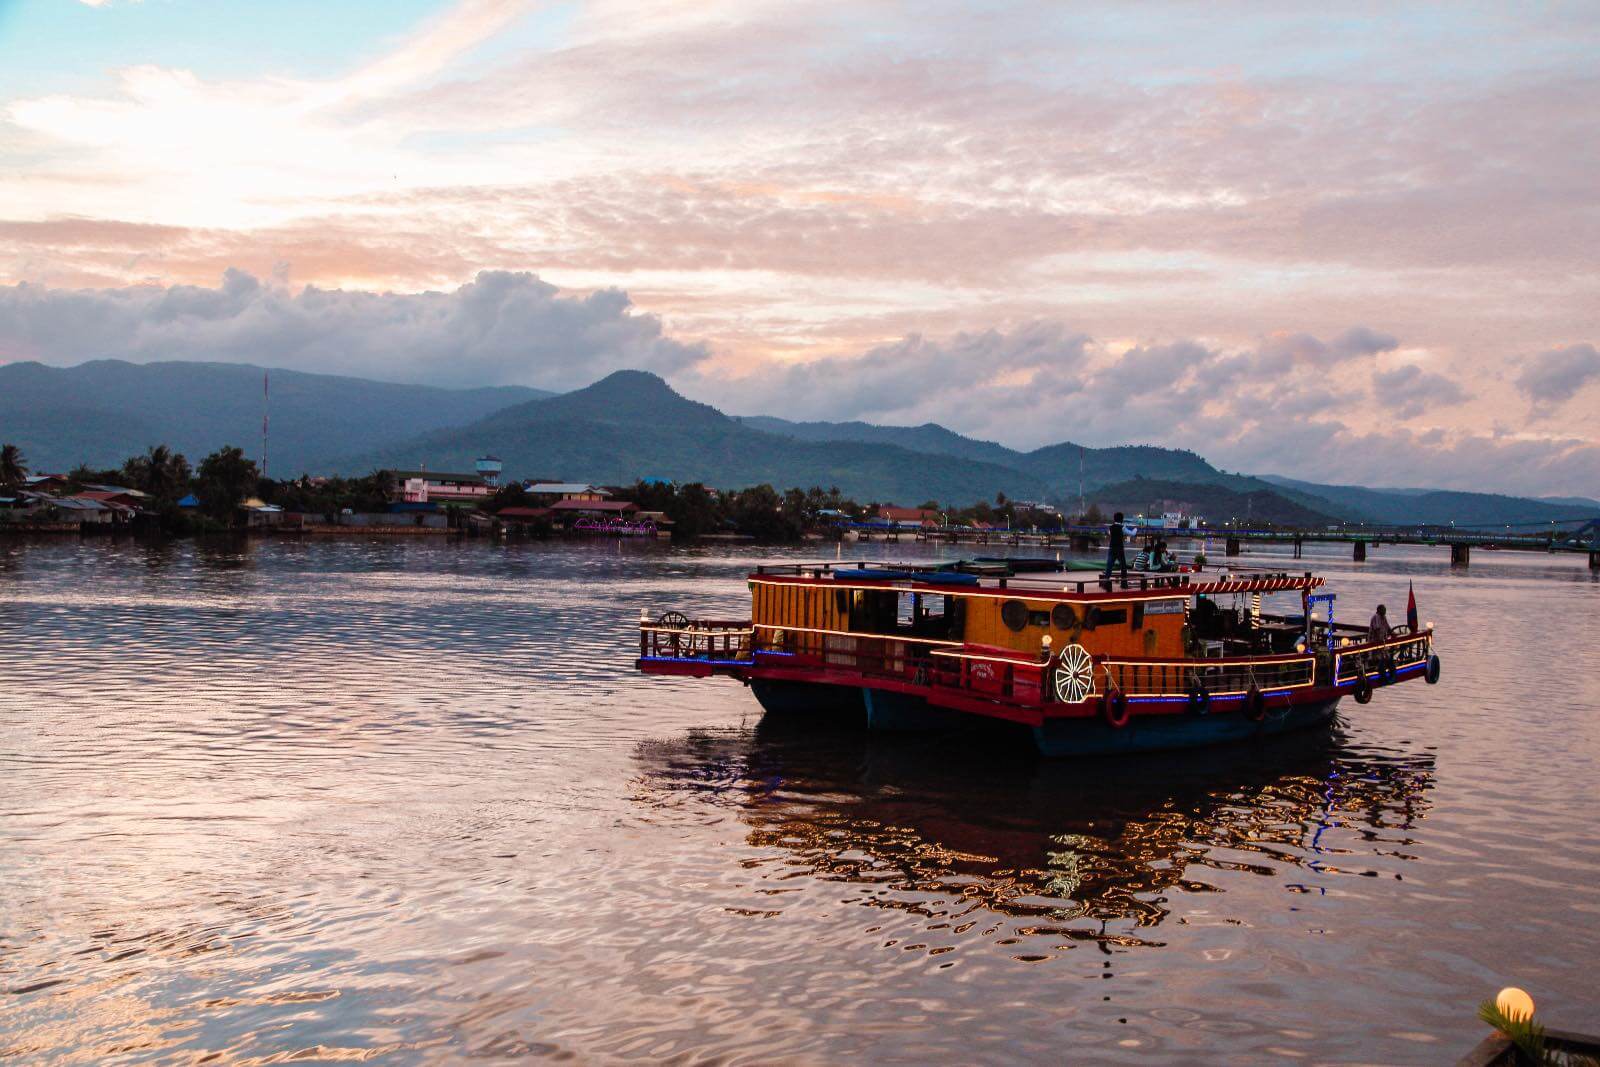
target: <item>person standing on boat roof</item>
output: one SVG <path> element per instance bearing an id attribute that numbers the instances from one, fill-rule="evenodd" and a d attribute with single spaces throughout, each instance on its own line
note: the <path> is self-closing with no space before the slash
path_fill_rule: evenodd
<path id="1" fill-rule="evenodd" d="M 1123 527 L 1123 513 L 1116 511 L 1110 524 L 1108 556 L 1103 574 L 1103 578 L 1110 578 L 1114 565 L 1120 565 L 1121 575 L 1125 581 L 1128 574 L 1128 565 L 1125 553 L 1125 535 Z"/>
<path id="2" fill-rule="evenodd" d="M 1375 641 L 1387 641 L 1393 636 L 1393 629 L 1387 620 L 1386 605 L 1379 604 L 1369 624 L 1369 639 Z"/>

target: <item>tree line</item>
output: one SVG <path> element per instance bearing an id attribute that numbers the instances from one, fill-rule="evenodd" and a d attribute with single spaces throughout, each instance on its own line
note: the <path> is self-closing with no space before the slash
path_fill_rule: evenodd
<path id="1" fill-rule="evenodd" d="M 780 493 L 768 483 L 743 490 L 716 492 L 700 483 L 672 484 L 637 482 L 630 490 L 631 499 L 643 510 L 664 512 L 673 523 L 674 535 L 691 538 L 714 532 L 739 533 L 770 541 L 796 540 L 809 531 L 844 523 L 874 521 L 883 502 L 873 500 L 863 504 L 843 495 L 838 487 L 791 488 Z M 1058 530 L 1068 522 L 1064 516 L 1017 505 L 1000 492 L 992 505 L 988 501 L 955 508 L 930 499 L 916 506 L 921 510 L 938 514 L 941 525 L 968 525 L 981 522 L 996 528 Z"/>
<path id="2" fill-rule="evenodd" d="M 68 492 L 80 492 L 90 485 L 104 485 L 137 490 L 149 497 L 144 509 L 157 515 L 163 528 L 179 533 L 195 523 L 179 506 L 179 501 L 192 494 L 201 502 L 196 511 L 210 525 L 227 525 L 241 502 L 259 493 L 263 484 L 254 462 L 247 458 L 239 447 L 225 446 L 204 457 L 196 468 L 186 457 L 163 444 L 149 447 L 145 453 L 129 457 L 118 467 L 96 468 L 81 463 L 66 474 Z M 0 486 L 13 492 L 23 487 L 29 474 L 26 458 L 17 444 L 0 445 Z"/>
<path id="3" fill-rule="evenodd" d="M 96 469 L 81 464 L 66 475 L 74 492 L 88 485 L 113 485 L 140 490 L 150 498 L 145 508 L 158 516 L 162 530 L 174 534 L 221 528 L 234 524 L 240 504 L 251 497 L 293 512 L 333 516 L 346 509 L 357 512 L 382 511 L 389 502 L 390 478 L 379 470 L 360 477 L 300 478 L 278 481 L 261 477 L 256 465 L 236 446 L 225 446 L 203 458 L 197 467 L 165 445 L 157 445 L 115 467 Z M 845 522 L 870 522 L 878 512 L 880 501 L 856 502 L 837 487 L 778 490 L 768 484 L 721 492 L 697 482 L 679 484 L 641 481 L 618 490 L 642 510 L 663 513 L 671 520 L 674 537 L 691 539 L 709 534 L 733 533 L 773 542 L 798 540 L 806 532 Z M 918 505 L 951 525 L 983 522 L 995 527 L 1057 529 L 1066 521 L 1061 515 L 1022 508 L 1001 493 L 993 501 L 952 508 L 930 499 Z M 27 474 L 26 460 L 16 444 L 0 446 L 0 488 L 20 488 Z M 513 481 L 483 503 L 483 510 L 494 515 L 506 507 L 535 505 L 520 482 Z M 180 508 L 178 502 L 191 494 L 198 498 L 198 508 Z"/>

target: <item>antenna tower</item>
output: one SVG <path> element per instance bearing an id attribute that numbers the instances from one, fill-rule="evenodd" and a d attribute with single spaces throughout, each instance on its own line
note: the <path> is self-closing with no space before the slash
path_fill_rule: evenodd
<path id="1" fill-rule="evenodd" d="M 268 465 L 269 397 L 269 372 L 264 370 L 263 377 L 263 407 L 261 456 L 260 475 L 263 479 L 267 477 Z"/>

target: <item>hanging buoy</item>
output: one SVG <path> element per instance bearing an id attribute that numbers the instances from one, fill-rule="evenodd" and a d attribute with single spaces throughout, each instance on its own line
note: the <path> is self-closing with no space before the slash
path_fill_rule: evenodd
<path id="1" fill-rule="evenodd" d="M 1433 654 L 1428 658 L 1425 674 L 1425 681 L 1431 685 L 1438 684 L 1441 673 L 1441 665 L 1439 655 Z"/>
<path id="2" fill-rule="evenodd" d="M 1253 682 L 1246 694 L 1244 713 L 1249 720 L 1258 722 L 1264 719 L 1266 715 L 1266 702 L 1264 692 Z"/>
<path id="3" fill-rule="evenodd" d="M 1365 672 L 1358 674 L 1355 684 L 1353 694 L 1357 703 L 1365 705 L 1371 701 L 1373 694 L 1373 687 Z"/>
<path id="4" fill-rule="evenodd" d="M 1127 725 L 1131 716 L 1126 695 L 1119 690 L 1114 688 L 1107 690 L 1102 699 L 1102 713 L 1108 725 L 1115 729 L 1121 729 Z"/>

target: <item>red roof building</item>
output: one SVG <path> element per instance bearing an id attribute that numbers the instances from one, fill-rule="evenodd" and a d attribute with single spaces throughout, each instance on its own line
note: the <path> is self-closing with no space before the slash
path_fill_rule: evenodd
<path id="1" fill-rule="evenodd" d="M 902 525 L 914 525 L 925 524 L 938 525 L 940 512 L 930 509 L 888 506 L 879 506 L 878 516 L 886 521 Z"/>
<path id="2" fill-rule="evenodd" d="M 75 495 L 79 498 L 97 501 L 106 504 L 113 504 L 136 509 L 142 507 L 142 502 L 140 498 L 129 493 L 103 490 L 86 490 Z"/>
<path id="3" fill-rule="evenodd" d="M 558 514 L 602 514 L 619 515 L 630 514 L 638 510 L 638 506 L 631 501 L 613 500 L 591 500 L 563 499 L 552 504 L 548 511 Z"/>

